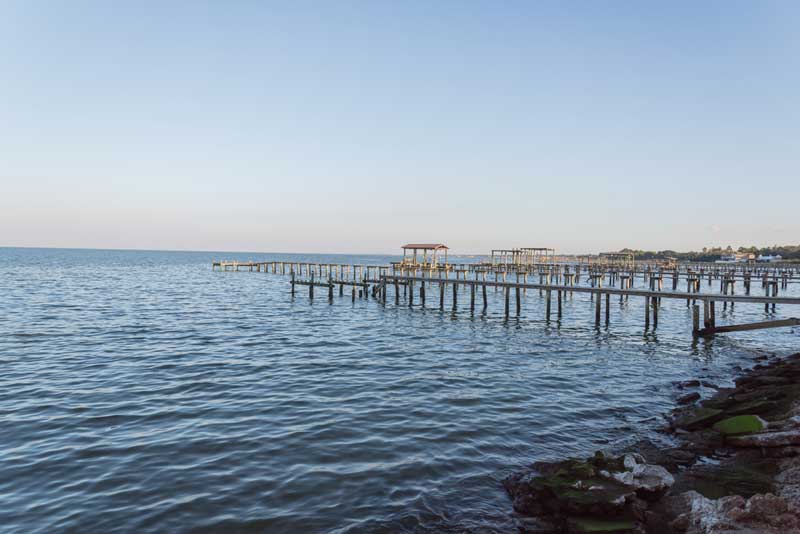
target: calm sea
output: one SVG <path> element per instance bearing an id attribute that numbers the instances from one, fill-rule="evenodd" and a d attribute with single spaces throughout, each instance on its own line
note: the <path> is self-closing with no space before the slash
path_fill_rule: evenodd
<path id="1" fill-rule="evenodd" d="M 593 328 L 593 304 L 578 294 L 565 302 L 563 322 L 544 323 L 544 302 L 534 290 L 524 296 L 522 317 L 504 322 L 500 294 L 491 292 L 487 314 L 426 309 L 345 298 L 308 300 L 305 290 L 291 299 L 288 278 L 273 274 L 211 272 L 211 259 L 299 258 L 327 262 L 386 263 L 390 257 L 27 249 L 0 249 L 0 530 L 11 532 L 362 532 L 513 531 L 513 513 L 499 481 L 509 473 L 531 462 L 617 446 L 653 432 L 675 400 L 673 381 L 702 377 L 723 384 L 730 378 L 733 366 L 749 364 L 755 354 L 797 352 L 800 331 L 789 329 L 718 336 L 714 341 L 693 343 L 690 334 L 691 317 L 683 301 L 664 301 L 657 333 L 644 334 L 642 299 L 613 303 L 610 328 Z M 718 323 L 763 320 L 763 307 L 740 305 L 719 315 Z"/>

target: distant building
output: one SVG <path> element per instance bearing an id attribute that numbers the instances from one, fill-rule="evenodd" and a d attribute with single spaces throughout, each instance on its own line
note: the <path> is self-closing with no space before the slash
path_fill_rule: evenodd
<path id="1" fill-rule="evenodd" d="M 781 255 L 759 255 L 756 259 L 757 262 L 775 262 L 783 260 Z"/>
<path id="2" fill-rule="evenodd" d="M 751 253 L 737 253 L 721 255 L 720 259 L 715 262 L 717 263 L 744 263 L 757 260 L 755 254 Z"/>

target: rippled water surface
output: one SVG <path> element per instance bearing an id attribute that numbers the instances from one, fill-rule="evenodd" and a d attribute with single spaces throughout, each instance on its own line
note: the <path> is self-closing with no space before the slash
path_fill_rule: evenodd
<path id="1" fill-rule="evenodd" d="M 644 334 L 642 301 L 612 302 L 611 325 L 595 330 L 589 297 L 576 294 L 565 302 L 562 322 L 545 323 L 543 301 L 534 290 L 524 296 L 522 317 L 503 321 L 501 294 L 491 292 L 488 313 L 430 309 L 343 298 L 309 300 L 304 290 L 291 299 L 288 278 L 273 274 L 211 272 L 212 258 L 285 259 L 286 255 L 0 249 L 0 528 L 12 532 L 94 531 L 366 532 L 513 531 L 513 513 L 499 481 L 511 471 L 534 461 L 611 447 L 653 431 L 675 399 L 672 381 L 703 376 L 721 382 L 760 351 L 781 354 L 797 351 L 799 331 L 792 329 L 745 333 L 692 343 L 691 318 L 684 301 L 664 301 L 657 333 Z M 734 311 L 719 312 L 719 323 L 764 320 L 763 307 L 738 305 Z M 389 257 L 306 256 L 311 261 L 386 263 Z"/>

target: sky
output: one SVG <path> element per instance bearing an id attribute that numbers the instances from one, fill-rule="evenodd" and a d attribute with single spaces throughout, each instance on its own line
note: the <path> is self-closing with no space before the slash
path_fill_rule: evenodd
<path id="1" fill-rule="evenodd" d="M 285 252 L 397 253 L 404 242 L 444 242 L 456 253 L 482 253 L 492 248 L 553 247 L 563 253 L 586 253 L 630 248 L 689 250 L 704 246 L 800 244 L 800 2 L 748 1 L 389 1 L 74 1 L 6 0 L 0 3 L 0 246 L 23 246 Z"/>

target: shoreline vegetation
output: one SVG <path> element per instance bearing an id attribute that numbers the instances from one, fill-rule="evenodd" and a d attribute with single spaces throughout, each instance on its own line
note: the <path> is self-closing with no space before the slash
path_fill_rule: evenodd
<path id="1" fill-rule="evenodd" d="M 673 410 L 661 431 L 669 435 L 676 444 L 666 447 L 642 440 L 613 454 L 601 450 L 588 458 L 535 463 L 527 470 L 513 474 L 503 481 L 518 516 L 518 528 L 521 533 L 618 534 L 648 533 L 659 534 L 779 534 L 800 533 L 800 353 L 783 358 L 756 357 L 754 367 L 736 378 L 734 387 L 721 388 L 706 381 L 692 380 L 676 383 L 678 408 Z M 709 398 L 702 401 L 700 391 L 715 391 Z"/>
<path id="2" fill-rule="evenodd" d="M 761 256 L 781 256 L 782 261 L 778 263 L 795 263 L 800 262 L 800 245 L 774 245 L 769 247 L 743 246 L 735 249 L 731 246 L 704 248 L 700 251 L 679 252 L 672 250 L 652 251 L 623 248 L 619 253 L 632 253 L 636 260 L 665 260 L 672 259 L 684 262 L 712 262 L 719 260 L 721 256 L 738 253 L 745 254 L 752 254 L 756 257 Z"/>

